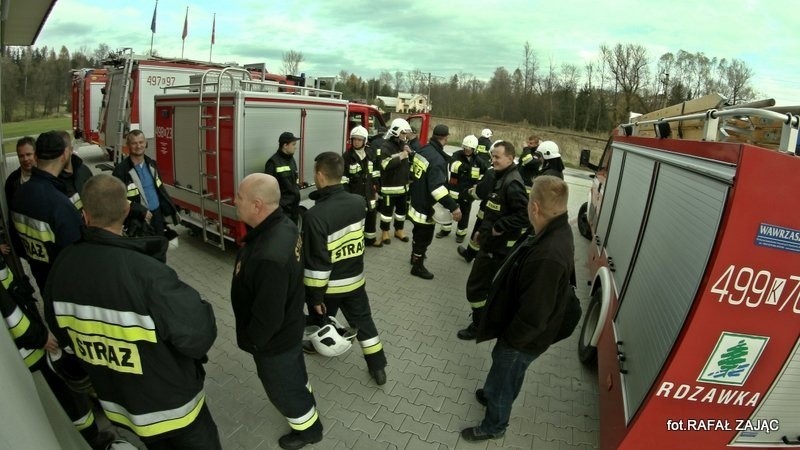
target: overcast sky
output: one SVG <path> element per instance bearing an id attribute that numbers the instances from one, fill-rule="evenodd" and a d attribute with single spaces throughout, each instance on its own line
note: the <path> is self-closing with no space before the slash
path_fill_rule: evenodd
<path id="1" fill-rule="evenodd" d="M 313 77 L 334 75 L 343 69 L 369 79 L 384 70 L 392 72 L 416 69 L 446 78 L 463 71 L 486 81 L 499 65 L 511 71 L 522 64 L 524 42 L 530 41 L 541 67 L 571 63 L 583 67 L 587 61 L 598 60 L 599 44 L 636 43 L 644 45 L 653 64 L 664 52 L 703 52 L 709 57 L 742 59 L 755 73 L 753 85 L 764 97 L 773 97 L 782 105 L 800 105 L 800 4 L 795 0 L 670 0 L 666 1 L 560 0 L 555 1 L 511 0 L 448 2 L 425 1 L 347 0 L 343 1 L 207 0 L 191 1 L 159 0 L 154 47 L 161 56 L 180 56 L 184 17 L 189 6 L 185 58 L 208 61 L 213 16 L 216 12 L 216 41 L 212 58 L 215 62 L 266 63 L 270 72 L 280 72 L 282 53 L 289 50 L 301 51 L 305 58 L 299 70 Z M 132 47 L 136 53 L 147 54 L 151 38 L 150 27 L 155 1 L 83 0 L 58 0 L 36 44 L 93 51 L 101 42 L 113 48 Z"/>

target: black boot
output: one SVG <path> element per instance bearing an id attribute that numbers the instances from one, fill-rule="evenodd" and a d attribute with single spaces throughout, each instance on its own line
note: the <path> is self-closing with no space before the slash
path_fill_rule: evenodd
<path id="1" fill-rule="evenodd" d="M 310 428 L 303 431 L 296 431 L 294 430 L 287 434 L 280 437 L 278 442 L 280 447 L 283 449 L 299 449 L 307 445 L 316 443 L 321 441 L 323 437 L 323 427 L 320 421 L 318 419 Z"/>
<path id="2" fill-rule="evenodd" d="M 450 231 L 440 230 L 440 231 L 436 233 L 435 237 L 438 239 L 447 237 L 450 233 Z"/>
<path id="3" fill-rule="evenodd" d="M 476 251 L 471 248 L 467 246 L 458 246 L 457 249 L 458 254 L 468 263 L 471 263 L 474 259 L 477 253 Z"/>
<path id="4" fill-rule="evenodd" d="M 410 273 L 415 276 L 428 280 L 433 279 L 434 275 L 425 268 L 424 263 L 424 255 L 420 255 L 412 254 L 412 258 L 411 260 L 412 264 L 412 268 Z"/>

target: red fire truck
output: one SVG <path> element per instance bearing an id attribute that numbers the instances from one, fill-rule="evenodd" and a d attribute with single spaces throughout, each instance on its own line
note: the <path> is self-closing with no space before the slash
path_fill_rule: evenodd
<path id="1" fill-rule="evenodd" d="M 81 139 L 89 143 L 97 143 L 99 138 L 99 132 L 97 128 L 103 97 L 103 89 L 107 81 L 107 69 L 100 69 L 85 68 L 73 70 L 72 75 L 71 91 L 73 136 L 77 139 Z"/>
<path id="2" fill-rule="evenodd" d="M 246 233 L 244 224 L 238 220 L 234 205 L 235 191 L 243 178 L 250 173 L 262 172 L 266 161 L 276 151 L 279 134 L 287 130 L 301 138 L 296 155 L 300 185 L 306 187 L 313 184 L 313 161 L 316 156 L 325 151 L 344 152 L 349 129 L 357 125 L 364 125 L 373 136 L 385 125 L 382 117 L 374 107 L 341 99 L 341 93 L 298 85 L 288 90 L 281 84 L 271 81 L 253 80 L 249 71 L 237 68 L 209 69 L 191 87 L 178 87 L 181 91 L 155 96 L 155 151 L 164 184 L 177 205 L 183 210 L 182 217 L 185 224 L 203 237 L 204 241 L 213 243 L 224 249 L 226 240 L 239 243 Z M 429 115 L 420 115 L 409 118 L 423 130 L 428 130 Z M 305 199 L 311 189 L 302 189 Z"/>
<path id="3" fill-rule="evenodd" d="M 600 444 L 603 449 L 649 449 L 750 447 L 769 448 L 800 447 L 800 197 L 794 183 L 800 170 L 800 159 L 796 155 L 799 116 L 754 108 L 732 108 L 635 122 L 620 126 L 606 145 L 582 219 L 591 234 L 589 254 L 591 297 L 579 339 L 579 357 L 586 363 L 597 361 L 600 390 Z"/>

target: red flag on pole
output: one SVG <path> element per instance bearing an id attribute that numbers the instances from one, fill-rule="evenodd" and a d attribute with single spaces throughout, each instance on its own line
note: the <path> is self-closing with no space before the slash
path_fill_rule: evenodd
<path id="1" fill-rule="evenodd" d="M 212 24 L 211 44 L 212 45 L 216 44 L 215 43 L 215 13 L 214 16 Z"/>
<path id="2" fill-rule="evenodd" d="M 184 24 L 182 35 L 182 38 L 184 41 L 188 34 L 188 6 L 187 6 Z"/>
<path id="3" fill-rule="evenodd" d="M 152 18 L 151 23 L 151 32 L 154 33 L 156 32 L 156 24 L 157 8 L 157 4 L 158 2 L 156 1 Z"/>

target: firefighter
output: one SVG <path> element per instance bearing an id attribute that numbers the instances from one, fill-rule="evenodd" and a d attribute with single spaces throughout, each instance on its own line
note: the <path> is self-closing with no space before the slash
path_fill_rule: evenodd
<path id="1" fill-rule="evenodd" d="M 487 198 L 484 211 L 484 216 L 479 229 L 475 234 L 480 246 L 466 285 L 466 296 L 472 310 L 472 321 L 468 326 L 457 333 L 458 339 L 469 340 L 475 339 L 477 327 L 481 320 L 492 279 L 505 258 L 524 231 L 528 227 L 526 191 L 517 166 L 514 162 L 515 152 L 514 145 L 506 141 L 499 141 L 492 150 L 492 163 L 494 171 L 494 183 L 491 193 Z"/>
<path id="2" fill-rule="evenodd" d="M 478 144 L 478 139 L 473 135 L 467 135 L 462 142 L 462 149 L 455 152 L 452 156 L 452 161 L 449 167 L 449 187 L 451 197 L 457 200 L 459 208 L 462 212 L 462 218 L 457 222 L 456 243 L 462 243 L 465 238 L 469 224 L 471 208 L 473 200 L 468 190 L 479 182 L 489 167 L 484 162 L 476 157 L 475 150 Z M 435 238 L 443 238 L 449 235 L 453 224 L 445 224 L 437 234 Z"/>
<path id="3" fill-rule="evenodd" d="M 477 157 L 483 161 L 483 163 L 487 166 L 491 165 L 491 153 L 492 141 L 491 139 L 493 135 L 492 130 L 488 128 L 486 128 L 481 131 L 481 135 L 478 139 L 478 145 L 476 148 L 476 153 Z"/>
<path id="4" fill-rule="evenodd" d="M 486 201 L 494 188 L 495 176 L 495 169 L 490 165 L 483 176 L 478 183 L 469 189 L 466 194 L 460 194 L 466 196 L 468 201 L 480 200 L 479 208 L 476 214 L 476 220 L 473 226 L 467 246 L 459 245 L 456 252 L 468 263 L 472 263 L 478 253 L 480 246 L 477 237 L 477 232 L 480 228 L 484 217 Z M 490 152 L 498 142 L 502 142 L 498 140 L 494 142 L 490 148 Z"/>
<path id="5" fill-rule="evenodd" d="M 93 448 L 104 449 L 115 438 L 112 434 L 105 432 L 99 433 L 94 417 L 88 395 L 75 393 L 47 364 L 48 354 L 60 353 L 58 342 L 53 334 L 48 331 L 37 310 L 32 298 L 20 298 L 13 293 L 20 292 L 13 286 L 16 282 L 10 270 L 0 259 L 1 271 L 3 275 L 2 289 L 0 287 L 0 312 L 25 364 L 32 373 L 39 371 L 76 429 Z M 28 295 L 32 295 L 32 289 Z"/>
<path id="6" fill-rule="evenodd" d="M 530 223 L 536 235 L 527 239 L 509 258 L 497 275 L 477 337 L 478 342 L 497 338 L 492 353 L 492 364 L 483 387 L 475 392 L 477 401 L 486 407 L 485 417 L 478 426 L 467 428 L 461 432 L 461 438 L 470 442 L 497 439 L 503 436 L 507 428 L 513 403 L 520 391 L 526 370 L 533 361 L 548 349 L 561 329 L 567 307 L 567 300 L 573 291 L 570 280 L 574 264 L 574 246 L 572 233 L 567 214 L 568 188 L 564 181 L 552 176 L 541 176 L 535 180 L 527 207 Z"/>
<path id="7" fill-rule="evenodd" d="M 412 173 L 413 181 L 410 188 L 410 198 L 409 217 L 414 224 L 411 260 L 412 268 L 410 274 L 429 280 L 435 276 L 423 265 L 427 250 L 432 241 L 435 229 L 434 214 L 434 206 L 437 202 L 451 212 L 453 220 L 458 221 L 462 220 L 462 213 L 457 202 L 450 197 L 447 185 L 447 163 L 449 156 L 443 152 L 449 133 L 447 125 L 440 124 L 434 127 L 433 134 L 427 145 L 414 155 L 412 166 Z"/>
<path id="8" fill-rule="evenodd" d="M 82 208 L 82 204 L 80 200 L 80 193 L 86 181 L 93 175 L 90 169 L 86 166 L 81 158 L 74 152 L 71 137 L 66 131 L 57 131 L 65 143 L 69 157 L 66 165 L 59 175 L 59 178 L 64 184 L 65 193 L 79 212 Z"/>
<path id="9" fill-rule="evenodd" d="M 363 236 L 365 212 L 362 198 L 346 192 L 340 183 L 343 171 L 343 158 L 335 152 L 324 152 L 315 159 L 315 183 L 319 189 L 310 196 L 317 203 L 305 213 L 303 224 L 304 258 L 305 269 L 303 281 L 306 287 L 306 300 L 312 320 L 316 325 L 323 326 L 326 318 L 334 315 L 341 309 L 350 326 L 357 328 L 357 335 L 370 375 L 379 386 L 386 383 L 385 369 L 387 361 L 371 312 L 365 285 L 364 258 L 364 243 Z"/>
<path id="10" fill-rule="evenodd" d="M 39 135 L 36 141 L 36 156 L 38 166 L 31 169 L 31 179 L 19 187 L 11 202 L 12 238 L 17 250 L 17 254 L 25 255 L 40 291 L 44 289 L 51 266 L 62 249 L 79 240 L 82 221 L 80 215 L 63 191 L 63 184 L 57 178 L 65 166 L 69 156 L 63 140 L 56 131 L 49 131 Z"/>
<path id="11" fill-rule="evenodd" d="M 35 147 L 35 139 L 29 136 L 25 136 L 17 141 L 16 150 L 20 166 L 9 174 L 5 182 L 5 187 L 6 200 L 10 206 L 16 192 L 22 184 L 26 182 L 30 179 L 32 172 L 32 168 L 36 166 Z"/>
<path id="12" fill-rule="evenodd" d="M 539 175 L 539 171 L 542 161 L 542 154 L 537 150 L 540 144 L 540 138 L 536 135 L 530 135 L 527 140 L 527 144 L 522 150 L 519 160 L 519 170 L 528 193 L 529 193 L 533 182 L 533 178 Z"/>
<path id="13" fill-rule="evenodd" d="M 392 121 L 378 155 L 381 173 L 380 185 L 381 193 L 381 199 L 378 209 L 380 216 L 381 244 L 391 244 L 389 231 L 393 218 L 395 232 L 393 236 L 403 242 L 408 242 L 409 240 L 404 231 L 404 223 L 408 208 L 407 195 L 410 171 L 410 162 L 409 157 L 412 151 L 408 144 L 408 138 L 412 131 L 410 126 L 406 120 L 398 118 Z"/>
<path id="14" fill-rule="evenodd" d="M 269 158 L 265 164 L 264 173 L 272 176 L 278 180 L 281 194 L 280 203 L 281 208 L 287 216 L 297 225 L 299 218 L 299 210 L 300 194 L 298 168 L 294 156 L 296 150 L 297 142 L 300 138 L 287 131 L 282 133 L 279 137 L 279 148 L 272 157 Z"/>
<path id="15" fill-rule="evenodd" d="M 146 135 L 140 130 L 131 130 L 126 137 L 126 141 L 130 154 L 114 168 L 113 175 L 122 181 L 127 187 L 127 197 L 131 204 L 131 214 L 126 221 L 126 229 L 129 235 L 137 234 L 132 231 L 136 222 L 147 222 L 157 236 L 164 236 L 167 232 L 165 217 L 171 217 L 174 225 L 179 225 L 178 211 L 160 178 L 159 171 L 155 160 L 144 154 L 147 147 Z M 169 235 L 174 233 L 171 229 Z"/>
<path id="16" fill-rule="evenodd" d="M 353 128 L 350 133 L 351 147 L 344 155 L 345 174 L 342 179 L 342 184 L 348 192 L 360 195 L 364 198 L 367 210 L 364 232 L 365 241 L 366 245 L 381 246 L 379 241 L 376 241 L 377 197 L 378 181 L 380 177 L 380 172 L 376 163 L 376 154 L 367 144 L 368 133 L 365 127 L 359 125 Z"/>
<path id="17" fill-rule="evenodd" d="M 540 144 L 539 151 L 542 155 L 543 162 L 540 174 L 543 175 L 548 175 L 555 176 L 562 179 L 564 178 L 563 171 L 565 167 L 561 158 L 559 148 L 555 142 L 551 141 L 545 141 Z"/>
<path id="18" fill-rule="evenodd" d="M 110 421 L 134 431 L 149 448 L 221 448 L 216 426 L 207 405 L 204 389 L 204 363 L 217 334 L 215 319 L 211 305 L 202 300 L 198 292 L 179 280 L 176 273 L 164 263 L 168 241 L 160 235 L 135 238 L 122 237 L 123 224 L 130 208 L 125 185 L 117 178 L 100 173 L 87 181 L 82 194 L 86 224 L 82 241 L 64 250 L 54 265 L 44 293 L 45 313 L 48 323 L 62 346 L 72 349 L 91 380 L 101 405 Z"/>
<path id="19" fill-rule="evenodd" d="M 297 449 L 309 444 L 321 441 L 323 428 L 309 382 L 302 350 L 303 333 L 306 321 L 303 309 L 305 290 L 303 283 L 302 241 L 299 230 L 279 205 L 281 198 L 278 180 L 269 175 L 256 173 L 246 176 L 240 184 L 236 196 L 236 208 L 239 219 L 250 227 L 237 254 L 231 287 L 231 299 L 236 323 L 237 343 L 241 349 L 253 355 L 258 375 L 270 401 L 287 420 L 291 431 L 279 438 L 280 448 Z"/>

